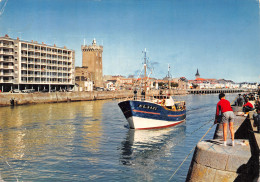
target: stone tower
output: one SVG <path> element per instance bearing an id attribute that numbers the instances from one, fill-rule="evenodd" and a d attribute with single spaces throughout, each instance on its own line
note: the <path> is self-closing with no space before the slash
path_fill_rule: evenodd
<path id="1" fill-rule="evenodd" d="M 92 45 L 85 45 L 81 46 L 82 54 L 82 67 L 87 67 L 88 71 L 91 75 L 91 77 L 90 79 L 94 82 L 94 86 L 97 87 L 103 87 L 103 75 L 102 62 L 102 58 L 103 46 L 100 46 L 96 44 L 96 40 L 94 39 L 92 43 Z"/>

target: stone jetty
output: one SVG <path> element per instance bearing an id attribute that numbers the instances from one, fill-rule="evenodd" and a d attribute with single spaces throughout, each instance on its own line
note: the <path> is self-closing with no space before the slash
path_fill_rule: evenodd
<path id="1" fill-rule="evenodd" d="M 253 112 L 251 112 L 246 116 L 238 116 L 242 108 L 232 108 L 234 109 L 236 116 L 234 124 L 235 138 L 235 146 L 231 146 L 231 139 L 227 141 L 227 146 L 223 146 L 223 129 L 222 125 L 218 125 L 216 128 L 215 134 L 212 140 L 208 140 L 204 141 L 198 143 L 195 150 L 187 176 L 186 181 L 192 182 L 207 181 L 215 182 L 248 181 L 258 181 L 259 175 L 259 154 L 260 134 L 256 133 L 256 129 L 253 125 L 253 121 L 252 118 Z M 231 138 L 229 132 L 228 134 L 228 138 Z"/>

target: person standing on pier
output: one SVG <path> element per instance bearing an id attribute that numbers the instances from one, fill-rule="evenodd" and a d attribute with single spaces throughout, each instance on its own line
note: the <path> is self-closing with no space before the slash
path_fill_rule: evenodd
<path id="1" fill-rule="evenodd" d="M 134 100 L 137 100 L 137 90 L 135 88 L 134 93 Z"/>
<path id="2" fill-rule="evenodd" d="M 143 89 L 141 93 L 142 97 L 142 101 L 146 100 L 145 99 L 145 91 Z"/>
<path id="3" fill-rule="evenodd" d="M 229 129 L 231 134 L 232 142 L 232 146 L 234 146 L 235 145 L 234 140 L 234 136 L 233 125 L 234 119 L 235 117 L 229 101 L 225 99 L 225 95 L 224 93 L 220 93 L 219 96 L 220 101 L 217 104 L 216 111 L 216 115 L 214 124 L 218 123 L 218 119 L 220 119 L 220 122 L 223 123 L 223 130 L 224 146 L 228 145 L 227 144 L 226 142 L 227 140 L 227 125 L 229 122 Z M 221 111 L 221 116 L 219 116 L 219 114 Z"/>
<path id="4" fill-rule="evenodd" d="M 258 107 L 256 112 L 258 113 L 254 113 L 253 117 L 254 121 L 254 127 L 257 127 L 257 133 L 260 133 L 260 107 L 259 109 Z"/>
<path id="5" fill-rule="evenodd" d="M 242 106 L 243 104 L 243 98 L 240 93 L 239 95 L 238 93 L 237 104 L 238 106 Z"/>

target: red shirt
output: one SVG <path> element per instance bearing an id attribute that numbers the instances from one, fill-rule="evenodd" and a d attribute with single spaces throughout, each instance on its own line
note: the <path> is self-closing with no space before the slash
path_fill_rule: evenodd
<path id="1" fill-rule="evenodd" d="M 243 107 L 247 106 L 251 108 L 253 108 L 253 105 L 249 102 L 247 102 L 247 103 L 243 105 Z"/>
<path id="2" fill-rule="evenodd" d="M 230 111 L 234 111 L 232 109 L 229 101 L 225 99 L 221 99 L 217 104 L 216 111 L 216 117 L 218 116 L 220 111 L 221 111 L 222 115 L 224 112 Z"/>

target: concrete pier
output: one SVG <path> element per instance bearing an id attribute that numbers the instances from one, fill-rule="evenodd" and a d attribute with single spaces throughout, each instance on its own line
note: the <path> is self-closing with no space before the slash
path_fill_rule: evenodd
<path id="1" fill-rule="evenodd" d="M 190 167 L 191 169 L 187 178 L 187 181 L 197 182 L 200 181 L 209 181 L 213 182 L 228 181 L 233 181 L 237 180 L 246 181 L 250 175 L 250 167 L 253 164 L 249 164 L 251 156 L 250 148 L 247 144 L 241 145 L 244 140 L 236 140 L 236 147 L 228 146 L 224 147 L 220 144 L 223 144 L 223 140 L 215 139 L 213 140 L 199 142 L 197 146 L 193 156 L 192 163 Z"/>
<path id="2" fill-rule="evenodd" d="M 187 176 L 186 181 L 198 182 L 199 181 L 213 181 L 211 182 L 228 181 L 258 181 L 259 175 L 259 150 L 260 138 L 259 134 L 254 131 L 256 130 L 253 126 L 252 113 L 246 116 L 238 116 L 240 112 L 241 108 L 233 108 L 235 114 L 237 115 L 235 119 L 234 125 L 235 137 L 235 146 L 231 146 L 231 139 L 228 139 L 227 146 L 223 146 L 223 129 L 222 125 L 218 125 L 216 128 L 215 134 L 212 140 L 203 141 L 198 143 L 195 150 Z M 228 138 L 230 138 L 230 134 L 228 134 Z"/>

